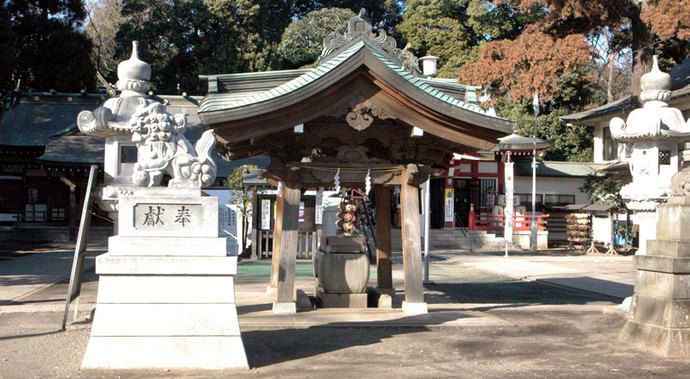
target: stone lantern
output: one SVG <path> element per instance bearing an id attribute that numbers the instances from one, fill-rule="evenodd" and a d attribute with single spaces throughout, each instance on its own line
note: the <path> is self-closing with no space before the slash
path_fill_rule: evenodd
<path id="1" fill-rule="evenodd" d="M 139 59 L 135 41 L 131 58 L 118 66 L 118 87 L 120 95 L 107 100 L 104 105 L 92 111 L 82 111 L 76 123 L 84 134 L 105 137 L 105 184 L 101 199 L 115 222 L 117 233 L 108 239 L 108 252 L 96 258 L 96 272 L 99 276 L 98 299 L 90 338 L 81 367 L 105 369 L 180 368 L 220 369 L 248 367 L 241 338 L 234 296 L 234 277 L 237 271 L 237 256 L 227 254 L 225 237 L 218 237 L 218 198 L 202 195 L 201 188 L 213 184 L 217 168 L 210 155 L 216 141 L 212 130 L 206 130 L 194 146 L 185 138 L 186 120 L 183 114 L 169 114 L 165 105 L 145 95 L 150 88 L 151 67 Z M 170 177 L 167 187 L 162 187 L 162 179 L 167 173 Z"/>
<path id="2" fill-rule="evenodd" d="M 690 141 L 690 126 L 686 124 L 680 110 L 669 107 L 666 101 L 671 97 L 671 76 L 659 70 L 656 56 L 654 56 L 653 69 L 641 78 L 641 100 L 644 104 L 642 108 L 634 109 L 626 120 L 616 117 L 609 122 L 612 138 L 633 148 L 628 160 L 633 180 L 619 191 L 628 208 L 633 211 L 633 222 L 639 226 L 639 244 L 638 255 L 646 255 L 647 241 L 656 238 L 657 205 L 665 202 L 670 193 L 671 177 L 680 170 L 682 152 L 679 148 L 680 143 Z"/>

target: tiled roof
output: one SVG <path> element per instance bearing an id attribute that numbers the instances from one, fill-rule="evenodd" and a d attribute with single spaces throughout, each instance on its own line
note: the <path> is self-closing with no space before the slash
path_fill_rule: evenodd
<path id="1" fill-rule="evenodd" d="M 592 119 L 601 116 L 614 116 L 614 112 L 626 113 L 632 107 L 632 99 L 630 95 L 610 103 L 588 110 L 568 115 L 561 117 L 562 120 L 571 121 L 580 121 Z M 672 93 L 672 97 L 687 95 L 690 91 L 690 57 L 686 59 L 674 67 L 669 73 L 671 75 L 672 85 L 671 89 Z"/>
<path id="2" fill-rule="evenodd" d="M 57 95 L 45 94 L 20 94 L 10 109 L 6 111 L 0 125 L 1 143 L 6 145 L 29 146 L 45 146 L 55 137 L 76 129 L 77 114 L 83 110 L 92 110 L 101 104 L 105 99 L 98 95 L 62 94 Z"/>
<path id="3" fill-rule="evenodd" d="M 45 152 L 37 159 L 48 162 L 84 164 L 102 164 L 104 155 L 104 138 L 84 135 L 79 132 L 76 124 L 77 114 L 83 110 L 92 110 L 101 105 L 105 98 L 98 95 L 62 94 L 55 95 L 45 94 L 23 94 L 16 102 L 14 106 L 5 113 L 5 117 L 0 124 L 0 130 L 2 137 L 2 145 L 14 149 L 26 149 L 26 146 L 45 147 Z M 158 100 L 168 102 L 167 111 L 174 114 L 186 114 L 187 125 L 185 137 L 193 143 L 199 139 L 204 130 L 196 111 L 198 99 L 179 96 L 161 96 Z M 271 162 L 265 155 L 231 162 L 227 162 L 217 156 L 213 159 L 218 164 L 218 177 L 227 177 L 237 167 L 247 164 L 265 167 Z M 4 160 L 13 159 L 12 155 L 4 158 Z M 72 100 L 68 101 L 69 96 Z"/>
<path id="4" fill-rule="evenodd" d="M 587 162 L 572 162 L 550 161 L 542 161 L 537 163 L 537 176 L 552 177 L 585 177 L 596 174 L 597 169 L 604 165 Z M 514 167 L 516 176 L 531 176 L 532 174 L 531 161 L 516 161 Z"/>

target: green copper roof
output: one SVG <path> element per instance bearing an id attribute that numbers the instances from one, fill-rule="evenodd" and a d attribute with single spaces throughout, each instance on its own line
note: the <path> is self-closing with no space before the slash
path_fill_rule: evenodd
<path id="1" fill-rule="evenodd" d="M 198 112 L 200 113 L 240 107 L 251 104 L 270 100 L 298 90 L 306 86 L 320 78 L 345 61 L 351 56 L 363 47 L 363 43 L 359 43 L 327 62 L 315 68 L 309 70 L 300 76 L 270 90 L 262 92 L 239 99 L 234 96 L 225 94 L 209 95 L 201 102 Z"/>
<path id="2" fill-rule="evenodd" d="M 297 78 L 288 81 L 272 89 L 257 93 L 251 93 L 239 98 L 237 94 L 227 93 L 210 94 L 206 96 L 199 106 L 199 113 L 212 112 L 234 109 L 258 103 L 267 102 L 294 92 L 308 86 L 348 61 L 353 56 L 364 49 L 366 49 L 377 57 L 380 61 L 407 81 L 428 95 L 453 106 L 499 120 L 505 120 L 488 114 L 481 106 L 462 101 L 430 85 L 428 79 L 416 77 L 407 72 L 375 49 L 360 41 L 324 63 L 315 68 L 308 70 Z M 464 86 L 465 88 L 476 89 L 477 87 Z M 444 85 L 449 85 L 448 81 L 443 81 Z"/>
<path id="3" fill-rule="evenodd" d="M 428 80 L 415 76 L 404 70 L 399 66 L 391 61 L 374 49 L 367 46 L 367 48 L 390 68 L 413 84 L 414 85 L 428 94 L 440 100 L 455 106 L 486 115 L 488 115 L 484 109 L 480 106 L 475 104 L 467 103 L 451 96 L 432 86 L 428 82 Z M 498 118 L 493 116 L 488 116 L 491 117 Z"/>

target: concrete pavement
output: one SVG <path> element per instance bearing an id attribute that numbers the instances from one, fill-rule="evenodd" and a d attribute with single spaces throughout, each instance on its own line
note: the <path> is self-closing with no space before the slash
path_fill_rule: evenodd
<path id="1" fill-rule="evenodd" d="M 619 299 L 623 299 L 633 294 L 636 272 L 632 264 L 632 256 L 582 255 L 569 256 L 527 255 L 514 255 L 507 257 L 482 253 L 474 253 L 463 251 L 434 252 L 433 256 L 448 258 L 455 262 L 491 272 L 507 275 L 514 278 L 539 282 L 593 293 Z"/>
<path id="2" fill-rule="evenodd" d="M 74 243 L 58 243 L 32 247 L 28 246 L 12 246 L 4 245 L 0 254 L 0 306 L 9 305 L 55 284 L 69 279 L 74 255 Z M 88 249 L 84 267 L 86 271 L 93 271 L 96 256 L 105 252 L 105 244 L 90 244 Z"/>

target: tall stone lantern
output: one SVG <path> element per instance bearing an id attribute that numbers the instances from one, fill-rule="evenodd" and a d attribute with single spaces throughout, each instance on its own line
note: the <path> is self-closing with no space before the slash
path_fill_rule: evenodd
<path id="1" fill-rule="evenodd" d="M 690 125 L 687 125 L 680 110 L 669 107 L 666 101 L 671 97 L 671 76 L 659 69 L 656 55 L 654 58 L 652 70 L 641 77 L 641 86 L 642 92 L 640 97 L 644 107 L 632 110 L 626 121 L 615 116 L 610 122 L 611 136 L 618 141 L 632 147 L 631 158 L 627 158 L 632 176 L 632 182 L 624 186 L 620 192 L 628 208 L 633 211 L 632 221 L 639 226 L 639 247 L 637 255 L 645 255 L 647 250 L 647 241 L 656 238 L 657 205 L 665 202 L 671 192 L 671 177 L 680 170 L 682 152 L 679 148 L 680 143 L 690 141 Z"/>
<path id="2" fill-rule="evenodd" d="M 170 114 L 164 104 L 145 96 L 150 87 L 151 67 L 139 59 L 135 41 L 131 58 L 118 66 L 118 87 L 120 95 L 107 100 L 101 108 L 80 112 L 77 122 L 80 130 L 88 135 L 105 137 L 105 185 L 101 199 L 115 221 L 118 233 L 108 239 L 108 252 L 96 258 L 96 272 L 99 276 L 98 299 L 90 338 L 82 363 L 82 368 L 117 369 L 169 368 L 221 369 L 248 367 L 239 327 L 234 292 L 234 277 L 237 271 L 237 257 L 227 254 L 225 237 L 218 237 L 218 197 L 202 196 L 201 189 L 214 183 L 217 168 L 210 155 L 216 141 L 212 130 L 206 131 L 194 146 L 185 138 L 186 120 L 183 114 Z M 124 154 L 136 155 L 136 162 L 125 163 Z M 161 185 L 165 174 L 171 176 L 166 188 Z"/>

